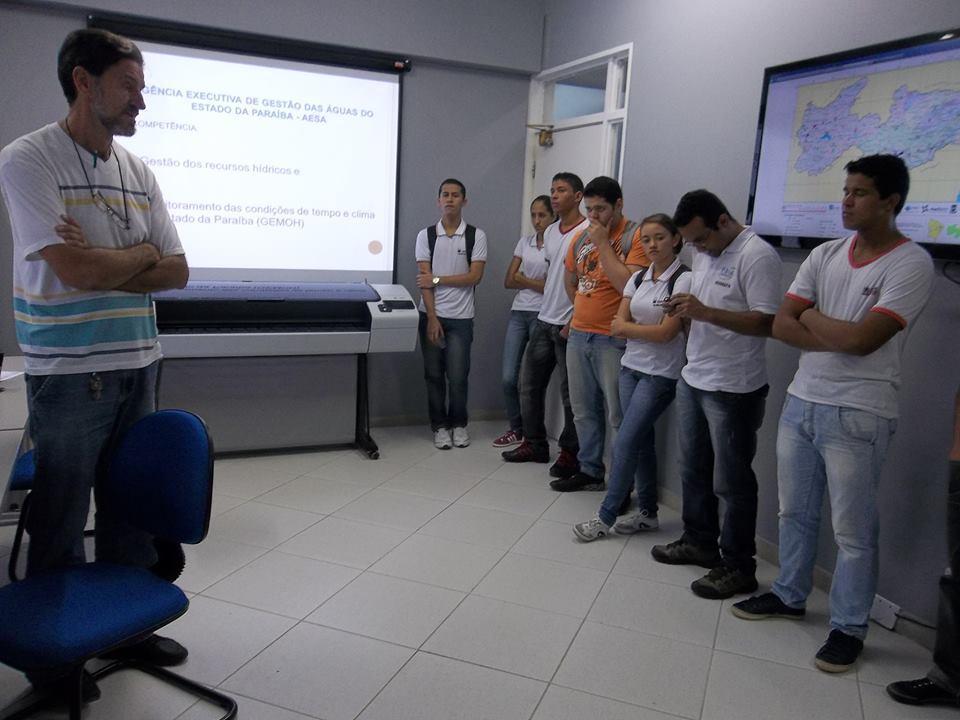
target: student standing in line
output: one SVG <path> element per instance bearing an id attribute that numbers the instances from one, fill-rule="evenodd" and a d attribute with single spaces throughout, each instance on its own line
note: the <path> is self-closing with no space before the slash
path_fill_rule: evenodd
<path id="1" fill-rule="evenodd" d="M 618 381 L 625 340 L 611 336 L 610 325 L 621 302 L 624 285 L 633 273 L 649 264 L 639 239 L 640 226 L 623 215 L 623 196 L 619 182 L 601 175 L 588 183 L 583 193 L 590 226 L 572 242 L 565 258 L 565 288 L 574 306 L 567 355 L 567 365 L 571 402 L 580 445 L 577 459 L 581 470 L 571 476 L 550 482 L 551 489 L 562 492 L 603 488 L 605 468 L 603 461 L 607 425 L 615 433 L 620 426 L 621 416 Z"/>
<path id="2" fill-rule="evenodd" d="M 619 380 L 620 401 L 623 417 L 614 445 L 612 465 L 606 492 L 596 518 L 574 525 L 574 533 L 580 540 L 588 542 L 607 535 L 611 529 L 620 534 L 629 534 L 658 528 L 657 479 L 657 461 L 655 447 L 655 422 L 674 399 L 678 377 L 685 361 L 686 336 L 681 318 L 664 315 L 665 304 L 672 293 L 689 292 L 691 274 L 677 256 L 682 246 L 682 237 L 670 217 L 662 213 L 649 216 L 641 222 L 640 239 L 645 253 L 651 264 L 649 268 L 635 272 L 626 283 L 617 315 L 610 324 L 611 335 L 628 340 L 622 359 Z M 629 496 L 635 478 L 639 508 L 632 513 L 617 519 L 620 507 Z"/>
<path id="3" fill-rule="evenodd" d="M 504 285 L 507 289 L 518 289 L 512 305 L 504 340 L 502 368 L 502 385 L 510 428 L 493 442 L 493 446 L 499 448 L 511 447 L 523 441 L 523 430 L 519 394 L 519 375 L 523 354 L 536 323 L 538 313 L 543 301 L 543 294 L 548 265 L 546 260 L 544 244 L 544 232 L 555 220 L 549 195 L 541 195 L 532 202 L 530 209 L 531 222 L 535 232 L 519 240 L 505 276 Z"/>
<path id="4" fill-rule="evenodd" d="M 710 569 L 708 574 L 692 583 L 691 590 L 700 597 L 719 599 L 756 590 L 756 547 L 757 479 L 752 468 L 768 390 L 764 348 L 781 295 L 781 261 L 776 251 L 753 231 L 737 222 L 715 194 L 697 189 L 681 197 L 674 219 L 686 242 L 696 247 L 690 293 L 674 293 L 669 304 L 669 315 L 691 319 L 686 361 L 677 388 L 677 409 L 682 487 L 683 536 L 675 542 L 652 547 L 651 555 L 660 563 L 697 565 Z M 723 521 L 719 516 L 719 498 L 724 500 Z"/>
<path id="5" fill-rule="evenodd" d="M 438 202 L 442 215 L 436 225 L 420 230 L 416 241 L 417 285 L 421 292 L 419 332 L 427 388 L 429 416 L 436 448 L 450 450 L 451 444 L 463 448 L 469 445 L 467 401 L 473 327 L 475 286 L 482 280 L 487 254 L 487 239 L 483 230 L 467 224 L 462 217 L 462 209 L 467 203 L 465 186 L 458 179 L 449 178 L 440 183 Z"/>
<path id="6" fill-rule="evenodd" d="M 559 438 L 560 454 L 548 473 L 553 477 L 565 477 L 575 474 L 579 468 L 577 461 L 578 442 L 569 397 L 566 367 L 567 338 L 572 305 L 564 286 L 564 258 L 571 240 L 590 224 L 579 212 L 584 185 L 578 176 L 569 172 L 560 172 L 553 177 L 551 187 L 551 205 L 559 220 L 548 227 L 544 234 L 544 245 L 548 268 L 542 305 L 521 364 L 520 383 L 521 412 L 524 428 L 524 440 L 519 446 L 501 454 L 506 462 L 549 462 L 549 449 L 544 418 L 546 390 L 554 369 L 558 371 L 564 414 L 564 426 Z"/>
<path id="7" fill-rule="evenodd" d="M 847 164 L 842 206 L 842 225 L 855 234 L 817 246 L 801 266 L 778 311 L 773 328 L 774 336 L 802 350 L 796 375 L 788 388 L 778 428 L 777 455 L 780 512 L 779 533 L 780 572 L 770 592 L 739 602 L 731 610 L 740 618 L 802 617 L 812 584 L 823 493 L 828 490 L 837 556 L 830 596 L 831 632 L 814 659 L 819 670 L 835 673 L 847 671 L 856 663 L 862 649 L 877 583 L 879 520 L 877 498 L 884 459 L 896 427 L 902 353 L 912 326 L 930 296 L 934 272 L 929 253 L 901 233 L 895 222 L 909 191 L 909 172 L 902 158 L 888 154 L 863 157 Z"/>

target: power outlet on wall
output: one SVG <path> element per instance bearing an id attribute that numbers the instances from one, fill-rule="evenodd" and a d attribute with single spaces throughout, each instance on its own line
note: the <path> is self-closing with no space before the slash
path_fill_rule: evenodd
<path id="1" fill-rule="evenodd" d="M 882 626 L 892 631 L 896 624 L 900 607 L 892 602 L 879 595 L 875 595 L 874 602 L 869 617 Z"/>

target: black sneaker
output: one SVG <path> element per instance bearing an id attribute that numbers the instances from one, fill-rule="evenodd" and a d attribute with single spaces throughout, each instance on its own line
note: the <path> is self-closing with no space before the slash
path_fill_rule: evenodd
<path id="1" fill-rule="evenodd" d="M 929 678 L 924 677 L 916 680 L 894 682 L 887 685 L 886 690 L 890 697 L 898 702 L 913 705 L 935 705 L 960 706 L 960 698 L 957 694 L 946 690 Z"/>
<path id="2" fill-rule="evenodd" d="M 830 673 L 841 673 L 850 670 L 856 662 L 863 648 L 863 641 L 834 628 L 830 633 L 826 642 L 819 650 L 815 657 L 815 666 L 822 671 Z"/>
<path id="3" fill-rule="evenodd" d="M 569 477 L 579 472 L 580 466 L 575 453 L 569 450 L 561 448 L 560 453 L 556 461 L 549 469 L 549 476 L 557 478 L 564 478 Z"/>
<path id="4" fill-rule="evenodd" d="M 724 563 L 708 571 L 709 573 L 691 584 L 691 590 L 700 597 L 708 599 L 727 599 L 736 594 L 751 593 L 757 591 L 758 585 L 754 572 L 747 573 Z"/>
<path id="5" fill-rule="evenodd" d="M 508 462 L 517 463 L 529 462 L 546 463 L 549 461 L 549 450 L 545 447 L 536 447 L 524 440 L 519 446 L 511 450 L 502 452 L 501 455 L 504 461 Z"/>
<path id="6" fill-rule="evenodd" d="M 665 545 L 655 545 L 651 550 L 651 555 L 656 561 L 667 564 L 680 565 L 696 565 L 710 569 L 721 563 L 721 557 L 717 548 L 709 549 L 692 544 L 682 536 L 680 539 Z"/>
<path id="7" fill-rule="evenodd" d="M 599 491 L 605 489 L 605 483 L 603 479 L 594 477 L 582 472 L 578 472 L 572 476 L 557 479 L 550 482 L 550 487 L 554 490 L 560 492 L 567 492 L 587 490 Z"/>
<path id="8" fill-rule="evenodd" d="M 732 605 L 731 611 L 736 617 L 747 620 L 756 620 L 772 618 L 801 619 L 805 616 L 805 609 L 788 607 L 774 592 L 768 592 L 763 594 L 743 600 Z"/>

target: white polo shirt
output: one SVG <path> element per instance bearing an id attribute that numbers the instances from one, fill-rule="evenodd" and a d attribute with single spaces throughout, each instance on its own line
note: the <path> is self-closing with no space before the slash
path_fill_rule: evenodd
<path id="1" fill-rule="evenodd" d="M 536 281 L 546 278 L 548 267 L 545 251 L 547 246 L 545 240 L 542 247 L 538 247 L 536 233 L 521 238 L 516 245 L 513 255 L 521 259 L 520 270 L 526 277 Z M 543 294 L 528 288 L 523 288 L 517 292 L 510 310 L 525 311 L 539 311 L 543 301 Z"/>
<path id="2" fill-rule="evenodd" d="M 912 324 L 930 297 L 934 273 L 933 264 L 928 252 L 913 242 L 906 240 L 879 257 L 862 264 L 855 264 L 853 253 L 857 235 L 822 244 L 815 248 L 801 266 L 787 293 L 788 297 L 807 303 L 828 317 L 855 323 L 860 321 L 870 312 L 882 313 L 894 319 L 903 329 L 877 350 L 863 357 L 845 353 L 805 351 L 801 353 L 798 370 L 788 390 L 790 394 L 807 401 L 863 410 L 891 419 L 898 417 L 897 392 L 900 386 L 901 356 Z"/>
<path id="3" fill-rule="evenodd" d="M 544 232 L 544 252 L 548 267 L 542 303 L 538 317 L 541 321 L 555 325 L 565 325 L 570 319 L 573 312 L 573 306 L 566 292 L 564 281 L 565 269 L 564 262 L 570 242 L 589 226 L 589 221 L 585 217 L 582 222 L 564 232 L 560 231 L 560 220 L 552 224 Z"/>
<path id="4" fill-rule="evenodd" d="M 690 292 L 705 305 L 731 311 L 755 311 L 774 315 L 780 303 L 782 265 L 776 250 L 749 228 L 745 228 L 717 257 L 701 251 L 695 253 Z M 743 335 L 710 323 L 693 320 L 687 345 L 687 362 L 682 372 L 683 379 L 691 386 L 701 390 L 747 393 L 758 389 L 767 383 L 765 356 L 765 338 Z"/>
<path id="5" fill-rule="evenodd" d="M 436 225 L 437 236 L 433 256 L 431 257 L 426 228 L 420 231 L 416 239 L 415 254 L 416 262 L 430 262 L 433 274 L 437 276 L 466 274 L 470 269 L 466 254 L 466 223 L 463 219 L 452 237 L 447 235 L 441 220 Z M 440 285 L 434 288 L 435 306 L 438 317 L 453 319 L 470 319 L 474 317 L 474 287 L 457 287 Z M 477 227 L 472 257 L 472 261 L 485 262 L 487 257 L 487 240 L 484 231 Z M 419 310 L 425 313 L 426 309 L 421 296 Z"/>
<path id="6" fill-rule="evenodd" d="M 628 338 L 621 365 L 630 369 L 667 378 L 678 379 L 685 362 L 686 334 L 682 331 L 669 341 L 664 343 Z M 624 287 L 623 296 L 630 299 L 630 311 L 634 322 L 643 325 L 658 325 L 663 321 L 664 308 L 653 303 L 665 299 L 670 293 L 668 289 L 670 280 L 679 270 L 682 261 L 677 259 L 654 281 L 650 269 L 634 272 Z M 688 293 L 693 273 L 687 271 L 677 278 L 673 289 L 673 293 Z M 644 275 L 640 287 L 636 288 L 636 278 L 642 271 Z"/>

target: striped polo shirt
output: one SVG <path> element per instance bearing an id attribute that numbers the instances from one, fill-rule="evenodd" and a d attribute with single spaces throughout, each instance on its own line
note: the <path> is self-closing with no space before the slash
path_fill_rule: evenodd
<path id="1" fill-rule="evenodd" d="M 142 161 L 115 142 L 110 158 L 105 161 L 75 144 L 55 122 L 18 139 L 0 151 L 0 187 L 9 214 L 14 242 L 13 300 L 17 340 L 25 358 L 26 373 L 37 375 L 79 373 L 144 367 L 161 357 L 153 303 L 150 295 L 117 291 L 83 291 L 63 284 L 39 253 L 43 248 L 63 242 L 53 231 L 62 214 L 74 218 L 83 230 L 87 243 L 93 247 L 119 249 L 151 241 L 163 257 L 184 253 L 153 174 Z M 130 229 L 125 229 L 102 207 L 105 201 L 120 218 L 129 217 Z"/>

